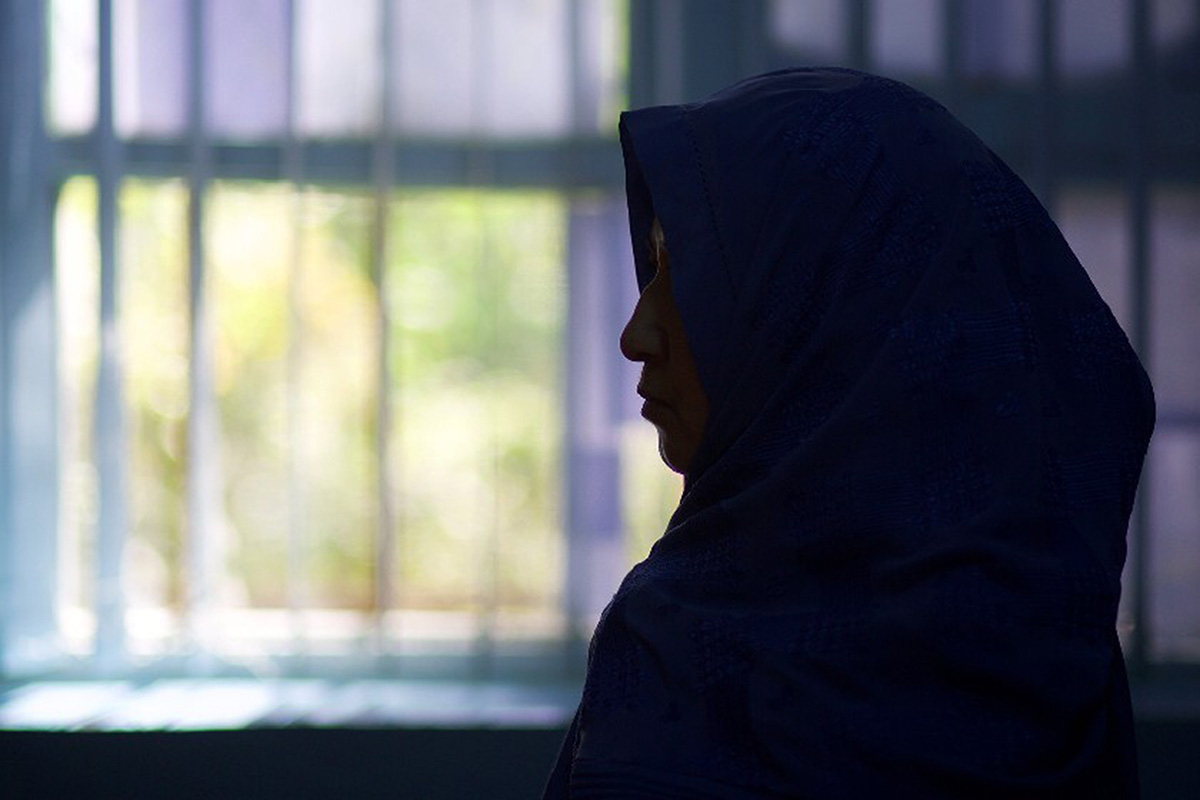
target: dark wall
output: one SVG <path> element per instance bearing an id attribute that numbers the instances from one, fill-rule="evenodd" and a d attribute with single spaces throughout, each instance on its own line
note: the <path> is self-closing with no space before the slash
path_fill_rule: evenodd
<path id="1" fill-rule="evenodd" d="M 228 798 L 325 797 L 513 800 L 538 797 L 564 734 L 564 730 L 254 729 L 224 732 L 154 733 L 0 733 L 0 798 Z M 1138 722 L 1144 800 L 1195 800 L 1200 797 L 1200 720 Z"/>
<path id="2" fill-rule="evenodd" d="M 1139 769 L 1144 800 L 1195 800 L 1200 797 L 1200 719 L 1160 720 L 1139 722 L 1137 728 L 1139 755 Z"/>

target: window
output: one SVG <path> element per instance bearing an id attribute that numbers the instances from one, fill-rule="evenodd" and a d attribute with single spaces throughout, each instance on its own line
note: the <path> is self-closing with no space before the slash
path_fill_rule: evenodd
<path id="1" fill-rule="evenodd" d="M 53 434 L 37 445 L 53 451 L 58 491 L 43 520 L 55 530 L 37 551 L 19 542 L 20 559 L 40 574 L 11 594 L 44 616 L 22 615 L 29 630 L 10 629 L 9 666 L 16 674 L 227 674 L 248 668 L 282 674 L 383 668 L 388 675 L 577 675 L 578 647 L 616 583 L 654 536 L 624 537 L 626 527 L 660 531 L 678 495 L 679 480 L 656 465 L 631 397 L 636 377 L 616 351 L 617 334 L 636 297 L 624 219 L 615 113 L 624 103 L 626 5 L 618 0 L 460 0 L 456 2 L 288 0 L 121 0 L 91 4 L 48 2 L 43 20 L 48 36 L 45 108 L 50 145 L 44 167 L 54 186 L 52 372 L 42 389 L 58 407 Z"/>
<path id="2" fill-rule="evenodd" d="M 1132 526 L 1120 630 L 1136 667 L 1200 660 L 1200 506 L 1200 362 L 1195 358 L 1200 157 L 1195 148 L 1197 5 L 1189 0 L 1067 2 L 749 0 L 718 5 L 666 0 L 49 0 L 9 10 L 0 31 L 0 184 L 8 187 L 0 268 L 0 654 L 8 676 L 320 674 L 577 680 L 591 626 L 622 574 L 658 536 L 678 497 L 680 482 L 657 463 L 653 432 L 637 418 L 636 368 L 620 359 L 616 337 L 635 300 L 615 124 L 618 109 L 697 97 L 752 72 L 809 62 L 865 66 L 909 81 L 945 102 L 1022 174 L 1044 200 L 1146 362 L 1157 390 L 1159 417 Z"/>

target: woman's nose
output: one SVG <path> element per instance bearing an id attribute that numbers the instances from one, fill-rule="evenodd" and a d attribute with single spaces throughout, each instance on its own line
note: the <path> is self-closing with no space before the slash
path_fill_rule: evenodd
<path id="1" fill-rule="evenodd" d="M 666 353 L 666 341 L 665 332 L 657 322 L 650 304 L 645 291 L 639 299 L 629 320 L 622 331 L 619 343 L 621 352 L 626 359 L 636 362 L 643 362 L 664 357 Z"/>

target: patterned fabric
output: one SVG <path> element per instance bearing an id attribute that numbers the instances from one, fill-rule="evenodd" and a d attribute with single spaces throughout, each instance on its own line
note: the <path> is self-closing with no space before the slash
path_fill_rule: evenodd
<path id="1" fill-rule="evenodd" d="M 651 218 L 660 217 L 671 257 L 673 291 L 711 408 L 709 424 L 666 532 L 618 589 L 595 631 L 581 705 L 547 791 L 546 798 L 1132 797 L 1137 792 L 1128 688 L 1114 629 L 1128 520 L 1155 415 L 1151 383 L 1112 314 L 1042 207 L 1018 177 L 940 105 L 904 84 L 844 69 L 800 69 L 751 78 L 698 103 L 627 112 L 620 120 L 632 233 L 640 285 L 652 277 L 647 245 Z"/>

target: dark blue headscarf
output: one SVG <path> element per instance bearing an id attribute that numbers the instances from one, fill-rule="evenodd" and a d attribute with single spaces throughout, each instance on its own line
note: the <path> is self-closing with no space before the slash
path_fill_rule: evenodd
<path id="1" fill-rule="evenodd" d="M 1128 520 L 1154 420 L 1153 389 L 1127 338 L 1043 207 L 1007 166 L 939 104 L 904 84 L 844 69 L 799 69 L 750 78 L 699 103 L 630 111 L 621 118 L 631 228 L 640 285 L 652 277 L 648 246 L 652 216 L 660 218 L 671 259 L 672 288 L 712 412 L 667 532 L 622 583 L 595 630 L 580 707 L 546 797 L 599 798 L 903 797 L 932 798 L 1127 796 L 1137 792 L 1128 691 L 1115 625 Z"/>

